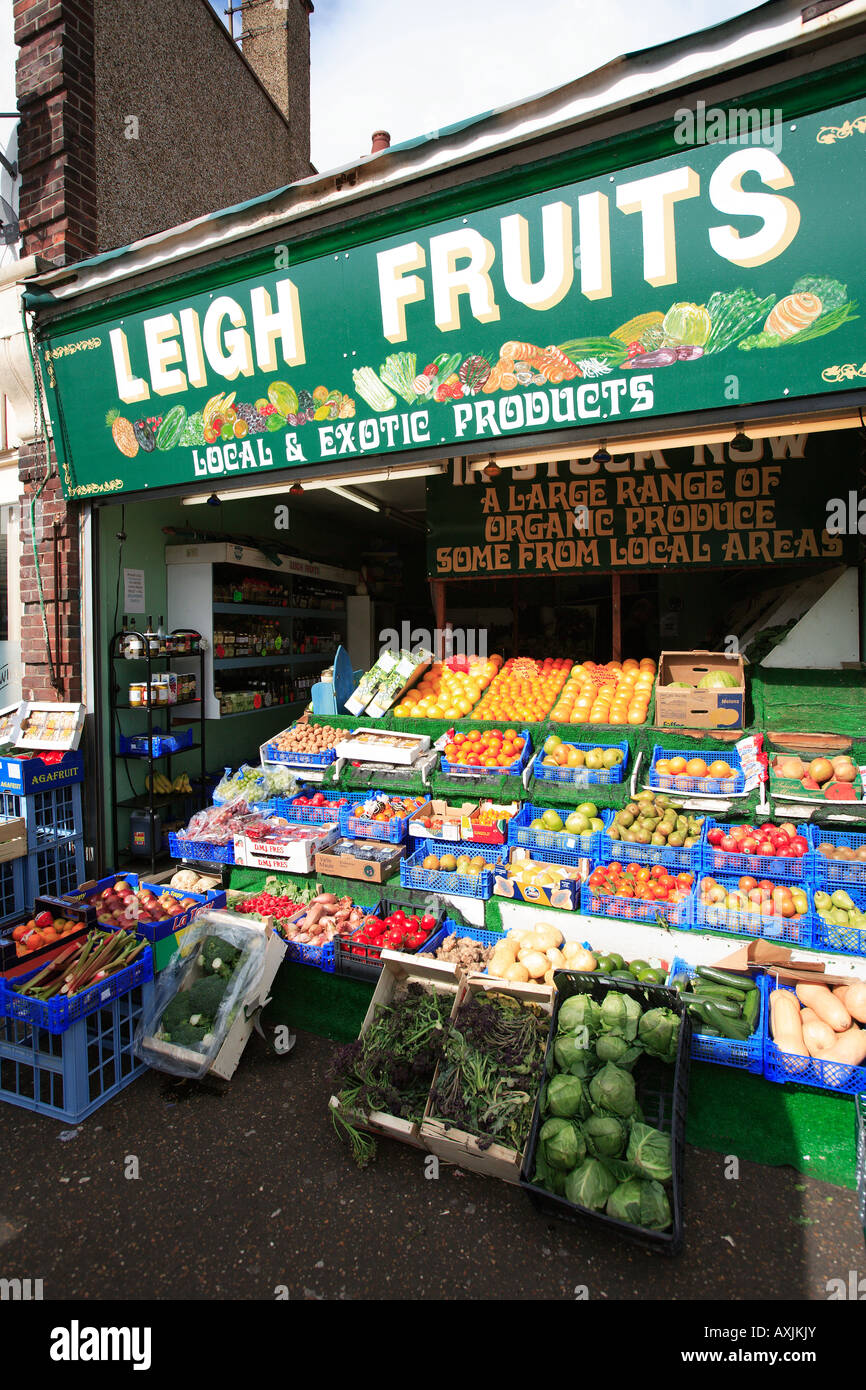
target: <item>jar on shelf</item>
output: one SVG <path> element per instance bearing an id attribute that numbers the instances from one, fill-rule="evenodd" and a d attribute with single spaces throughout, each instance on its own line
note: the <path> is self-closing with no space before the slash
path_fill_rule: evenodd
<path id="1" fill-rule="evenodd" d="M 128 699 L 130 707 L 140 707 L 147 704 L 147 685 L 143 682 L 135 682 L 129 684 L 128 693 Z"/>

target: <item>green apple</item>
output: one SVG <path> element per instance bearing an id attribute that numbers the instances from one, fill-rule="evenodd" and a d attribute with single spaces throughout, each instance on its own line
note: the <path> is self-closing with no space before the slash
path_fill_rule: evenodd
<path id="1" fill-rule="evenodd" d="M 541 819 L 546 830 L 554 832 L 562 831 L 563 827 L 563 821 L 557 812 L 551 808 L 543 811 Z"/>
<path id="2" fill-rule="evenodd" d="M 576 813 L 584 816 L 590 819 L 598 817 L 598 807 L 593 803 L 580 803 L 576 808 Z"/>
<path id="3" fill-rule="evenodd" d="M 578 812 L 575 812 L 569 815 L 565 823 L 565 828 L 568 833 L 578 835 L 590 834 L 591 828 L 589 817 Z"/>

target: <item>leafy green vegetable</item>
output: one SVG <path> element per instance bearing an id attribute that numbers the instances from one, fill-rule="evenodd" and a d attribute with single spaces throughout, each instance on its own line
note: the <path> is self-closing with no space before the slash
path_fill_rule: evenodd
<path id="1" fill-rule="evenodd" d="M 192 1013 L 202 1014 L 210 1019 L 215 1019 L 219 1006 L 227 988 L 227 982 L 218 974 L 210 974 L 202 977 L 195 982 L 187 993 Z"/>
<path id="2" fill-rule="evenodd" d="M 855 301 L 851 301 L 822 314 L 805 328 L 787 338 L 783 338 L 764 332 L 744 338 L 737 346 L 746 351 L 758 348 L 773 348 L 800 344 L 834 331 L 845 323 L 860 317 L 854 311 L 858 306 Z"/>
<path id="3" fill-rule="evenodd" d="M 585 1083 L 580 1078 L 566 1074 L 556 1074 L 550 1080 L 547 1086 L 546 1105 L 552 1115 L 566 1117 L 580 1117 L 589 1113 L 590 1105 Z"/>
<path id="4" fill-rule="evenodd" d="M 572 1034 L 566 1034 L 556 1038 L 554 1045 L 554 1058 L 557 1070 L 586 1079 L 598 1068 L 598 1059 L 593 1052 L 581 1046 L 581 1040 Z"/>
<path id="5" fill-rule="evenodd" d="M 611 1193 L 605 1208 L 607 1215 L 645 1229 L 663 1230 L 670 1226 L 672 1218 L 667 1195 L 658 1182 L 632 1178 L 622 1183 Z"/>
<path id="6" fill-rule="evenodd" d="M 190 1016 L 193 1011 L 187 991 L 175 995 L 168 1003 L 163 1011 L 160 1028 L 166 1033 L 170 1033 L 183 1024 L 187 1023 Z"/>
<path id="7" fill-rule="evenodd" d="M 553 1169 L 565 1172 L 569 1172 L 585 1158 L 587 1146 L 584 1136 L 572 1120 L 563 1117 L 553 1116 L 545 1122 L 540 1131 L 539 1139 L 547 1164 Z"/>
<path id="8" fill-rule="evenodd" d="M 353 380 L 356 392 L 370 406 L 377 411 L 390 410 L 396 405 L 396 399 L 386 388 L 375 371 L 368 366 L 353 370 Z"/>
<path id="9" fill-rule="evenodd" d="M 380 367 L 379 375 L 383 383 L 402 397 L 408 405 L 417 402 L 418 393 L 415 388 L 414 381 L 417 374 L 417 358 L 415 353 L 401 352 L 390 355 Z"/>
<path id="10" fill-rule="evenodd" d="M 671 306 L 664 318 L 662 326 L 663 334 L 663 344 L 667 346 L 704 346 L 711 332 L 711 318 L 705 306 L 687 302 L 680 302 Z"/>
<path id="11" fill-rule="evenodd" d="M 712 326 L 704 347 L 704 356 L 725 350 L 745 334 L 757 322 L 764 319 L 776 300 L 774 293 L 762 300 L 749 289 L 740 287 L 731 292 L 713 292 L 707 304 L 707 310 L 710 316 Z"/>
<path id="12" fill-rule="evenodd" d="M 564 1001 L 558 1013 L 558 1034 L 577 1032 L 579 1029 L 586 1028 L 590 1034 L 597 1032 L 600 1026 L 601 1006 L 587 994 L 575 994 Z"/>
<path id="13" fill-rule="evenodd" d="M 799 278 L 794 284 L 792 293 L 809 293 L 814 295 L 821 301 L 822 311 L 826 311 L 842 307 L 848 300 L 847 287 L 837 280 L 830 277 L 805 275 Z"/>
<path id="14" fill-rule="evenodd" d="M 679 1030 L 679 1016 L 668 1008 L 656 1008 L 650 1010 L 642 1016 L 638 1030 L 638 1040 L 649 1054 L 671 1064 L 675 1063 Z"/>
<path id="15" fill-rule="evenodd" d="M 634 1123 L 631 1129 L 626 1156 L 628 1160 L 641 1175 L 662 1182 L 672 1178 L 671 1136 L 644 1124 Z"/>
<path id="16" fill-rule="evenodd" d="M 602 1030 L 607 1033 L 614 1033 L 631 1042 L 637 1035 L 638 1027 L 642 1012 L 640 1002 L 632 995 L 610 990 L 602 1003 L 600 1021 Z"/>
<path id="17" fill-rule="evenodd" d="M 595 1106 L 603 1110 L 625 1118 L 630 1117 L 634 1113 L 636 1095 L 635 1082 L 630 1073 L 609 1062 L 595 1075 L 589 1084 L 590 1095 Z"/>
<path id="18" fill-rule="evenodd" d="M 565 1183 L 565 1195 L 571 1203 L 594 1210 L 603 1210 L 618 1182 L 597 1158 L 586 1158 L 583 1163 L 568 1174 Z"/>
<path id="19" fill-rule="evenodd" d="M 612 1062 L 624 1069 L 631 1070 L 635 1063 L 642 1054 L 643 1049 L 638 1046 L 631 1046 L 627 1040 L 618 1033 L 610 1033 L 599 1036 L 595 1048 L 596 1055 L 600 1063 Z"/>
<path id="20" fill-rule="evenodd" d="M 615 1158 L 621 1155 L 626 1145 L 627 1127 L 621 1120 L 614 1116 L 593 1115 L 582 1122 L 581 1127 L 587 1148 L 591 1156 L 602 1158 Z"/>

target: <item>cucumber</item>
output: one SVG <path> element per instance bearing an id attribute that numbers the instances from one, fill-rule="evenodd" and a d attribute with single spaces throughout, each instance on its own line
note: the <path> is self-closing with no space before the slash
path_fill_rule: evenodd
<path id="1" fill-rule="evenodd" d="M 433 380 L 438 384 L 442 383 L 450 375 L 456 371 L 461 361 L 461 354 L 457 353 L 451 354 L 447 353 L 443 353 L 434 358 L 433 365 L 437 366 L 437 373 Z"/>
<path id="2" fill-rule="evenodd" d="M 683 994 L 687 993 L 690 983 L 690 977 L 686 974 L 681 974 L 674 977 L 670 982 L 670 987 L 677 991 L 678 993 Z"/>
<path id="3" fill-rule="evenodd" d="M 760 1004 L 760 999 L 758 991 L 756 990 L 749 994 L 743 1006 L 742 1013 L 743 1021 L 749 1025 L 750 1029 L 750 1033 L 754 1033 L 756 1028 L 759 1014 Z"/>
<path id="4" fill-rule="evenodd" d="M 732 1019 L 723 1014 L 712 1001 L 707 1001 L 703 1007 L 705 1017 L 710 1026 L 718 1028 L 724 1037 L 734 1041 L 746 1041 L 750 1035 L 751 1031 L 748 1025 L 741 1019 Z"/>
<path id="5" fill-rule="evenodd" d="M 698 966 L 696 973 L 700 978 L 716 984 L 723 985 L 743 991 L 756 990 L 756 983 L 743 975 L 739 975 L 712 967 Z"/>
<path id="6" fill-rule="evenodd" d="M 596 336 L 572 340 L 560 345 L 560 350 L 573 361 L 594 357 L 603 357 L 614 365 L 620 365 L 625 361 L 627 354 L 627 349 L 625 345 L 617 340 L 609 337 Z"/>
<path id="7" fill-rule="evenodd" d="M 166 450 L 173 448 L 179 443 L 186 421 L 186 412 L 184 406 L 177 404 L 169 410 L 164 417 L 157 433 L 156 441 L 157 449 Z"/>
<path id="8" fill-rule="evenodd" d="M 719 998 L 734 1001 L 741 1004 L 745 1001 L 746 993 L 731 987 L 712 984 L 698 979 L 694 985 L 694 992 L 710 998 Z"/>
<path id="9" fill-rule="evenodd" d="M 712 1003 L 715 1009 L 725 1016 L 738 1019 L 742 1018 L 742 1006 L 736 1002 L 719 998 L 712 997 L 707 999 L 704 995 L 694 996 L 701 1002 L 707 1002 Z"/>

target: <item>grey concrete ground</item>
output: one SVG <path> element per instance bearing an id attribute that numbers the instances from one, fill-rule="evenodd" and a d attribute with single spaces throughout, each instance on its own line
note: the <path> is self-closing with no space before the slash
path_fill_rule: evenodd
<path id="1" fill-rule="evenodd" d="M 0 1110 L 0 1277 L 43 1278 L 45 1299 L 389 1299 L 573 1299 L 584 1286 L 590 1300 L 824 1300 L 828 1281 L 866 1267 L 854 1193 L 778 1168 L 742 1163 L 738 1181 L 726 1180 L 722 1156 L 689 1148 L 686 1160 L 686 1250 L 675 1260 L 656 1257 L 599 1231 L 557 1223 L 536 1212 L 520 1190 L 442 1165 L 438 1179 L 425 1179 L 423 1154 L 391 1142 L 382 1142 L 376 1165 L 360 1173 L 342 1148 L 329 1122 L 327 1068 L 334 1044 L 302 1033 L 292 1055 L 278 1058 L 254 1036 L 227 1093 L 220 1096 L 150 1072 L 76 1129 L 7 1105 Z"/>

